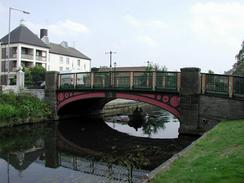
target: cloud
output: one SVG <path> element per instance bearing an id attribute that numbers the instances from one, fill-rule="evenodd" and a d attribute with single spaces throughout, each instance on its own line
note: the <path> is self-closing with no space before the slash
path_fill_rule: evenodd
<path id="1" fill-rule="evenodd" d="M 145 44 L 149 46 L 157 46 L 158 45 L 157 41 L 152 38 L 149 36 L 138 36 L 137 39 L 138 41 Z"/>
<path id="2" fill-rule="evenodd" d="M 192 16 L 191 25 L 192 30 L 195 36 L 201 39 L 206 39 L 209 41 L 217 43 L 223 43 L 227 44 L 232 47 L 235 46 L 235 47 L 242 42 L 242 40 L 244 37 L 244 4 L 239 3 L 235 2 L 222 3 L 210 2 L 204 3 L 197 3 L 192 6 L 191 12 Z"/>
<path id="3" fill-rule="evenodd" d="M 60 21 L 56 23 L 52 24 L 45 24 L 47 25 L 42 24 L 38 24 L 31 22 L 25 22 L 26 25 L 32 30 L 38 33 L 40 28 L 44 28 L 48 29 L 49 33 L 49 34 L 59 36 L 64 36 L 68 35 L 75 36 L 75 35 L 89 32 L 89 28 L 81 23 L 70 20 L 63 20 L 65 21 Z"/>
<path id="4" fill-rule="evenodd" d="M 138 28 L 143 28 L 160 29 L 166 29 L 168 26 L 168 24 L 162 21 L 157 19 L 153 20 L 140 20 L 131 15 L 127 15 L 126 14 L 125 19 L 131 26 Z"/>

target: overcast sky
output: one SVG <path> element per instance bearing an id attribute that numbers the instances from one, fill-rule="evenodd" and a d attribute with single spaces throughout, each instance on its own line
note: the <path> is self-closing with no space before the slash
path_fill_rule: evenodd
<path id="1" fill-rule="evenodd" d="M 148 60 L 161 66 L 165 65 L 168 69 L 173 71 L 178 70 L 183 67 L 200 67 L 202 72 L 206 72 L 210 69 L 217 73 L 222 73 L 231 68 L 235 61 L 235 56 L 241 48 L 241 44 L 244 37 L 244 0 L 214 0 L 210 1 L 202 0 L 89 0 L 43 0 L 39 1 L 35 0 L 0 0 L 0 38 L 8 33 L 8 7 L 12 7 L 26 10 L 32 12 L 29 16 L 13 10 L 11 21 L 11 28 L 13 29 L 19 25 L 21 19 L 25 20 L 24 24 L 35 33 L 39 34 L 39 28 L 47 28 L 49 32 L 49 38 L 51 42 L 59 43 L 66 40 L 70 46 L 74 46 L 82 52 L 92 59 L 92 66 L 109 66 L 109 56 L 105 55 L 105 51 L 115 51 L 118 53 L 113 56 L 113 62 L 116 61 L 118 66 L 141 66 L 146 65 Z"/>

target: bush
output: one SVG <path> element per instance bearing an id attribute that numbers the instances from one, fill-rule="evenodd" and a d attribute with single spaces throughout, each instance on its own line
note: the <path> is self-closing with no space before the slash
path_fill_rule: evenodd
<path id="1" fill-rule="evenodd" d="M 16 113 L 17 114 L 15 106 L 7 104 L 0 104 L 0 119 L 3 120 L 4 120 L 16 117 Z"/>
<path id="2" fill-rule="evenodd" d="M 50 106 L 44 102 L 37 98 L 28 94 L 23 93 L 16 96 L 15 94 L 11 93 L 7 94 L 0 94 L 0 119 L 5 120 L 17 118 L 19 119 L 38 118 L 44 118 L 48 117 L 52 114 Z"/>

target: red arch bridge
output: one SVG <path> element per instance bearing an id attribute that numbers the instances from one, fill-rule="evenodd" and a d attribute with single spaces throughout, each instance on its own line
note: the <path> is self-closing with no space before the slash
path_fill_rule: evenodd
<path id="1" fill-rule="evenodd" d="M 55 72 L 48 72 L 46 78 L 46 99 L 53 101 L 54 106 L 59 116 L 80 114 L 82 112 L 92 112 L 101 110 L 106 103 L 117 98 L 134 100 L 152 104 L 168 111 L 178 118 L 185 130 L 182 131 L 189 131 L 199 129 L 204 131 L 212 127 L 219 121 L 225 119 L 235 119 L 244 117 L 244 78 L 236 76 L 200 73 L 200 69 L 196 68 L 184 68 L 179 72 L 161 72 L 157 71 L 153 72 L 121 72 L 117 71 L 105 72 L 89 72 L 62 74 Z"/>

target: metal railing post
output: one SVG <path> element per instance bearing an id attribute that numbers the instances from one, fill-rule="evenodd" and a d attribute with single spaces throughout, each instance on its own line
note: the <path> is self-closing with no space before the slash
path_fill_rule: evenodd
<path id="1" fill-rule="evenodd" d="M 156 71 L 153 71 L 152 80 L 152 90 L 155 91 L 156 87 Z"/>
<path id="2" fill-rule="evenodd" d="M 133 81 L 134 83 L 133 78 L 133 72 L 130 72 L 130 90 L 134 89 L 133 88 Z"/>
<path id="3" fill-rule="evenodd" d="M 91 72 L 91 81 L 90 85 L 92 85 L 89 87 L 93 88 L 94 86 L 94 72 Z"/>
<path id="4" fill-rule="evenodd" d="M 233 76 L 229 76 L 228 79 L 228 90 L 229 98 L 232 98 L 233 94 Z"/>
<path id="5" fill-rule="evenodd" d="M 176 87 L 178 92 L 180 92 L 181 84 L 181 74 L 179 71 L 176 75 Z"/>
<path id="6" fill-rule="evenodd" d="M 77 73 L 72 74 L 74 75 L 74 85 L 73 83 L 74 86 L 74 90 L 76 88 L 77 82 Z"/>
<path id="7" fill-rule="evenodd" d="M 206 82 L 206 74 L 201 74 L 201 93 L 204 94 L 205 94 Z"/>

